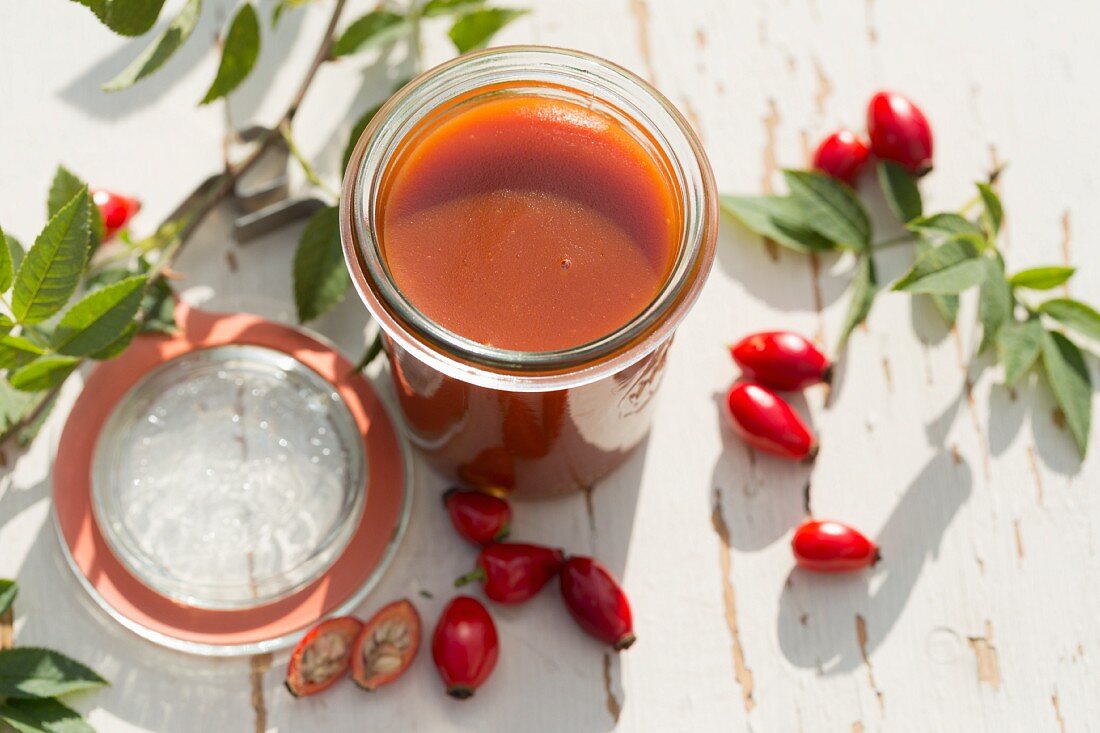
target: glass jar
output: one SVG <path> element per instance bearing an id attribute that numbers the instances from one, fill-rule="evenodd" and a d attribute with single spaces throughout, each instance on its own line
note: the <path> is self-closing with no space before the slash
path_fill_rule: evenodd
<path id="1" fill-rule="evenodd" d="M 502 47 L 467 55 L 427 71 L 396 93 L 378 112 L 355 146 L 344 180 L 339 223 L 345 256 L 356 290 L 385 333 L 390 370 L 410 439 L 440 471 L 469 485 L 522 498 L 547 496 L 589 487 L 624 460 L 647 434 L 657 388 L 675 328 L 697 297 L 713 262 L 717 224 L 717 200 L 713 177 L 703 149 L 687 122 L 668 100 L 639 77 L 607 61 L 583 53 L 547 47 Z M 398 289 L 383 258 L 376 217 L 380 190 L 390 167 L 412 135 L 457 105 L 509 93 L 544 96 L 576 102 L 613 117 L 661 163 L 680 211 L 680 238 L 671 271 L 654 300 L 624 326 L 594 341 L 559 351 L 516 351 L 487 346 L 447 330 L 421 313 Z"/>

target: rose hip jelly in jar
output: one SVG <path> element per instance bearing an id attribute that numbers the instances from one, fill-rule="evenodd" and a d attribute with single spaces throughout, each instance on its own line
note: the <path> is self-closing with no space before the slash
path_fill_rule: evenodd
<path id="1" fill-rule="evenodd" d="M 364 132 L 350 160 L 341 201 L 341 233 L 347 262 L 359 294 L 385 332 L 391 374 L 410 438 L 438 469 L 470 486 L 520 497 L 545 496 L 587 487 L 623 461 L 645 436 L 673 329 L 696 299 L 713 261 L 717 213 L 713 176 L 698 140 L 673 106 L 643 80 L 609 62 L 578 52 L 538 47 L 507 47 L 467 55 L 424 73 L 393 96 Z"/>

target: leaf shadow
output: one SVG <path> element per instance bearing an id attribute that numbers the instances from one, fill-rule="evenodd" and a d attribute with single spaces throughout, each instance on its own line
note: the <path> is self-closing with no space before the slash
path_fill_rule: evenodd
<path id="1" fill-rule="evenodd" d="M 818 669 L 824 675 L 840 674 L 856 668 L 885 640 L 905 609 L 926 560 L 937 556 L 944 535 L 952 520 L 968 499 L 972 490 L 972 472 L 965 461 L 955 459 L 947 452 L 939 452 L 925 465 L 897 503 L 876 538 L 884 559 L 871 571 L 833 575 L 816 574 L 796 569 L 789 575 L 780 594 L 777 627 L 780 650 L 788 661 L 798 667 Z M 862 617 L 863 632 L 859 631 L 857 616 Z M 863 644 L 859 638 L 862 632 L 867 636 Z"/>
<path id="2" fill-rule="evenodd" d="M 165 12 L 151 31 L 141 37 L 124 39 L 120 45 L 98 60 L 82 67 L 82 71 L 57 92 L 57 96 L 72 106 L 100 119 L 120 119 L 148 107 L 165 96 L 171 88 L 192 70 L 212 48 L 212 41 L 223 28 L 230 11 L 235 4 L 234 0 L 216 0 L 205 7 L 190 38 L 165 64 L 152 75 L 138 82 L 130 88 L 115 92 L 104 92 L 101 87 L 132 62 L 171 22 L 174 16 Z M 301 24 L 301 13 L 293 13 L 284 19 L 276 36 L 295 35 Z M 89 14 L 83 21 L 91 24 L 99 22 Z"/>

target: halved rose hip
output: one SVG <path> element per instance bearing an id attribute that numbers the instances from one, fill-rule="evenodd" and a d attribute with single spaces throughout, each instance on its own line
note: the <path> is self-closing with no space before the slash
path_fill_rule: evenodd
<path id="1" fill-rule="evenodd" d="M 372 691 L 395 680 L 403 674 L 418 653 L 421 636 L 421 621 L 418 613 L 410 601 L 403 599 L 385 606 L 363 625 L 362 630 L 354 643 L 351 661 L 353 681 L 361 688 Z"/>
<path id="2" fill-rule="evenodd" d="M 343 676 L 348 670 L 353 644 L 362 627 L 362 623 L 354 617 L 338 617 L 320 623 L 305 635 L 295 648 L 288 663 L 286 682 L 287 688 L 296 698 L 316 694 L 328 688 Z"/>

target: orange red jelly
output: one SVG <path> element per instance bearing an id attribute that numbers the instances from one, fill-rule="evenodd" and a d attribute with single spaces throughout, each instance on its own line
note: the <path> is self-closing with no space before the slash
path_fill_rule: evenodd
<path id="1" fill-rule="evenodd" d="M 674 265 L 681 231 L 679 199 L 670 183 L 666 160 L 610 114 L 572 101 L 516 92 L 455 106 L 446 115 L 411 135 L 387 171 L 375 213 L 382 255 L 394 282 L 413 306 L 444 328 L 480 343 L 502 349 L 539 352 L 567 349 L 599 339 L 626 325 L 655 299 Z"/>

